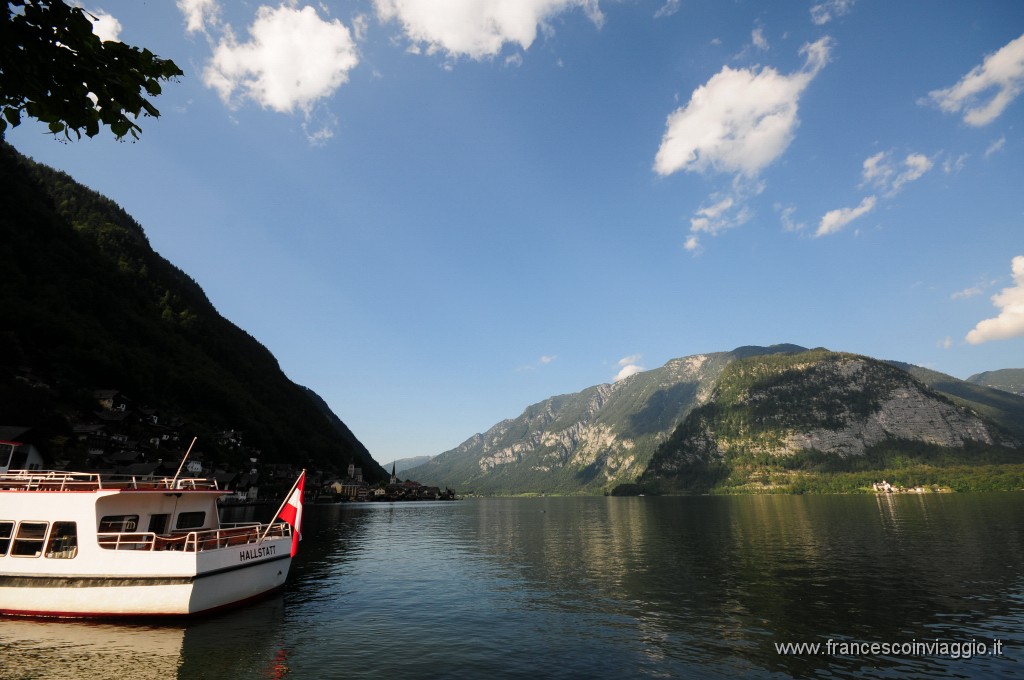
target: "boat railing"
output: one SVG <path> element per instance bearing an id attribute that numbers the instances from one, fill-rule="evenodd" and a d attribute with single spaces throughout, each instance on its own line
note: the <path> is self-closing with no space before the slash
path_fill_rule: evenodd
<path id="1" fill-rule="evenodd" d="M 59 471 L 11 470 L 0 475 L 0 488 L 11 490 L 34 490 L 57 491 L 91 490 L 100 487 L 100 475 L 93 473 L 82 473 Z"/>
<path id="2" fill-rule="evenodd" d="M 156 534 L 152 532 L 113 532 L 96 534 L 100 548 L 112 550 L 175 551 L 199 552 L 241 545 L 258 543 L 262 538 L 277 538 L 291 536 L 291 527 L 287 524 L 275 521 L 268 529 L 266 524 L 254 523 L 227 524 L 218 529 L 175 533 L 169 536 Z"/>
<path id="3" fill-rule="evenodd" d="M 125 475 L 55 471 L 29 470 L 13 470 L 0 474 L 0 489 L 36 491 L 89 491 L 106 489 L 157 490 L 219 490 L 216 480 L 190 477 L 184 478 L 157 477 L 149 475 Z"/>

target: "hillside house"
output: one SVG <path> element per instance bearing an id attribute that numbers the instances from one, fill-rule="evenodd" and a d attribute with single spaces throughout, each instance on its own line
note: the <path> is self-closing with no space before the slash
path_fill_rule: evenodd
<path id="1" fill-rule="evenodd" d="M 103 390 L 95 390 L 92 395 L 101 408 L 106 411 L 125 411 L 128 407 L 128 400 L 119 390 L 109 389 Z"/>

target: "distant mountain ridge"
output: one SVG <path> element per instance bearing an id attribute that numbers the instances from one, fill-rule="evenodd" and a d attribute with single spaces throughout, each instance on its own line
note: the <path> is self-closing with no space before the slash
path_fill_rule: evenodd
<path id="1" fill-rule="evenodd" d="M 387 471 L 395 470 L 396 475 L 403 478 L 405 473 L 409 470 L 424 464 L 430 460 L 433 456 L 417 456 L 408 458 L 398 459 L 381 465 Z"/>
<path id="2" fill-rule="evenodd" d="M 664 490 L 703 490 L 733 474 L 733 464 L 768 467 L 790 464 L 802 455 L 864 461 L 906 441 L 962 459 L 969 450 L 985 449 L 1000 460 L 1017 461 L 1024 432 L 1024 399 L 904 364 L 791 345 L 739 347 L 735 350 L 673 359 L 660 368 L 639 373 L 615 383 L 595 386 L 574 394 L 553 397 L 527 408 L 518 418 L 506 420 L 407 473 L 422 481 L 480 493 L 599 493 L 631 488 L 639 482 Z M 699 476 L 695 485 L 674 478 L 673 468 Z"/>
<path id="3" fill-rule="evenodd" d="M 33 162 L 0 141 L 0 238 L 4 251 L 4 272 L 0 279 L 0 418 L 10 424 L 31 427 L 41 440 L 34 443 L 49 456 L 83 460 L 87 453 L 71 430 L 75 419 L 91 417 L 96 407 L 93 390 L 114 387 L 151 411 L 187 424 L 187 436 L 198 435 L 209 457 L 237 455 L 236 466 L 249 466 L 247 454 L 218 452 L 215 434 L 226 429 L 243 433 L 246 446 L 261 452 L 261 461 L 344 471 L 351 462 L 362 467 L 367 480 L 383 479 L 384 473 L 366 449 L 317 395 L 287 379 L 273 355 L 250 335 L 220 315 L 194 280 L 153 251 L 141 226 L 113 202 L 59 172 Z"/>
<path id="4" fill-rule="evenodd" d="M 597 493 L 617 483 L 634 479 L 641 474 L 657 448 L 693 408 L 707 400 L 718 375 L 731 360 L 753 353 L 791 352 L 803 349 L 791 344 L 766 348 L 741 347 L 734 351 L 698 355 L 671 360 L 660 368 L 638 373 L 612 384 L 597 385 L 574 394 L 555 396 L 527 408 L 518 418 L 506 420 L 407 473 L 421 481 L 485 493 L 515 493 L 526 491 Z"/>
<path id="5" fill-rule="evenodd" d="M 967 378 L 966 382 L 990 387 L 1012 393 L 1020 396 L 1024 396 L 1024 369 L 1001 369 L 973 375 Z"/>

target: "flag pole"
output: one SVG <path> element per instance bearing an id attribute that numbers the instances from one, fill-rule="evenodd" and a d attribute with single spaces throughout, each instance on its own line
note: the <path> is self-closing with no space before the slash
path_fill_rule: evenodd
<path id="1" fill-rule="evenodd" d="M 295 490 L 299 482 L 303 477 L 306 471 L 304 468 L 291 488 L 285 496 L 281 504 L 271 520 L 268 522 L 267 527 L 262 535 L 257 542 L 258 545 L 264 541 L 272 526 L 291 497 Z M 293 531 L 297 530 L 293 526 Z"/>
<path id="2" fill-rule="evenodd" d="M 192 449 L 194 445 L 197 440 L 197 437 L 194 437 L 183 458 L 172 481 L 171 488 L 176 488 L 176 484 L 179 476 Z"/>

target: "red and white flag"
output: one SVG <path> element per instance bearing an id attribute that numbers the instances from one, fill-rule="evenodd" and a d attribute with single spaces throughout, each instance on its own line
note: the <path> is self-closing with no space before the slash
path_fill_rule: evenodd
<path id="1" fill-rule="evenodd" d="M 304 469 L 295 484 L 291 493 L 278 514 L 278 518 L 292 526 L 292 537 L 291 556 L 293 557 L 297 554 L 298 544 L 301 539 L 301 525 L 302 517 L 304 484 L 306 471 Z"/>

